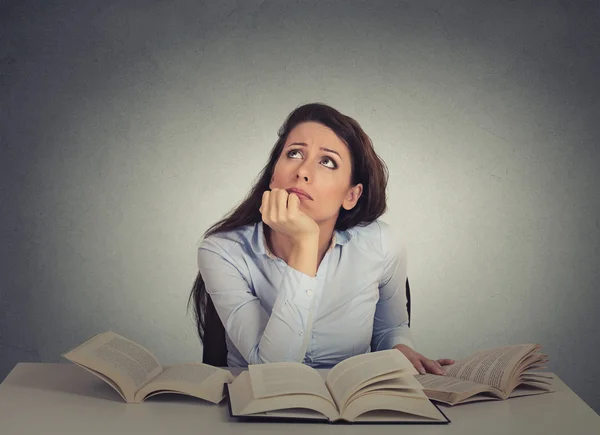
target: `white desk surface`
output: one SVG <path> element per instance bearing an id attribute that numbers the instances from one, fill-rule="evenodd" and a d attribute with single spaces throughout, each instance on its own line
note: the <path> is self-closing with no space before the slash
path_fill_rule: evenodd
<path id="1" fill-rule="evenodd" d="M 308 431 L 319 434 L 387 434 L 408 433 L 416 435 L 428 434 L 502 434 L 551 435 L 600 434 L 600 417 L 557 377 L 553 380 L 554 393 L 489 402 L 473 403 L 451 407 L 439 406 L 452 422 L 447 425 L 334 425 L 323 423 L 242 423 L 230 419 L 225 400 L 218 406 L 198 399 L 175 395 L 156 396 L 141 404 L 126 404 L 110 386 L 78 366 L 72 364 L 18 363 L 0 386 L 0 431 L 1 435 L 26 434 L 158 434 L 245 434 L 267 435 L 284 432 L 288 435 L 305 435 Z"/>

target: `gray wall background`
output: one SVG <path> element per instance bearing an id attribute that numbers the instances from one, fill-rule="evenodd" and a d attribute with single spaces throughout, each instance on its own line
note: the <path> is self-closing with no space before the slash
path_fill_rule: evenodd
<path id="1" fill-rule="evenodd" d="M 0 380 L 20 361 L 64 362 L 60 354 L 96 333 L 112 329 L 150 348 L 164 364 L 201 360 L 201 348 L 185 306 L 196 271 L 196 246 L 205 230 L 239 202 L 264 164 L 285 116 L 299 104 L 322 100 L 360 121 L 390 168 L 389 211 L 382 219 L 394 225 L 407 241 L 414 302 L 413 330 L 419 350 L 427 356 L 460 358 L 480 348 L 539 341 L 551 358 L 551 368 L 599 413 L 600 409 L 600 334 L 596 319 L 600 311 L 600 152 L 596 142 L 600 129 L 600 10 L 597 2 L 586 1 L 237 1 L 25 1 L 0 1 L 0 143 L 1 147 L 0 222 Z"/>

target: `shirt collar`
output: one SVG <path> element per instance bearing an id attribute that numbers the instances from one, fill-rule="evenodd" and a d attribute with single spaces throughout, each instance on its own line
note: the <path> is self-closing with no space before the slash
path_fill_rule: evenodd
<path id="1" fill-rule="evenodd" d="M 271 252 L 266 243 L 266 239 L 264 229 L 264 223 L 261 221 L 255 224 L 253 237 L 252 238 L 252 247 L 255 252 L 266 255 L 271 258 L 275 259 L 276 258 L 272 252 Z M 332 239 L 331 244 L 328 251 L 333 249 L 335 245 L 343 245 L 349 242 L 353 236 L 353 232 L 349 229 L 344 231 L 339 230 L 335 230 Z"/>

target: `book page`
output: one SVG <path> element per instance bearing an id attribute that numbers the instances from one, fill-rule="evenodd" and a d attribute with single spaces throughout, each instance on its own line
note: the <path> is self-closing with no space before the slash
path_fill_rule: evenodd
<path id="1" fill-rule="evenodd" d="M 90 368 L 80 364 L 76 362 L 73 363 L 77 365 L 87 371 L 98 377 L 104 381 L 114 389 L 123 399 L 123 400 L 127 401 L 128 399 L 123 391 L 118 384 L 108 377 L 101 373 Z"/>
<path id="2" fill-rule="evenodd" d="M 164 368 L 163 372 L 141 388 L 136 394 L 135 401 L 140 402 L 151 396 L 156 392 L 168 392 L 168 391 L 185 394 L 207 400 L 213 403 L 219 403 L 224 397 L 224 384 L 232 382 L 234 377 L 229 371 L 201 363 L 187 363 Z"/>
<path id="3" fill-rule="evenodd" d="M 358 423 L 398 423 L 402 422 L 409 423 L 431 423 L 432 419 L 430 418 L 407 413 L 401 411 L 379 410 L 368 411 L 359 415 L 353 419 L 353 422 Z M 439 417 L 436 421 L 445 422 L 449 423 L 450 421 L 440 413 L 438 411 Z M 438 434 L 443 432 L 434 432 Z"/>
<path id="4" fill-rule="evenodd" d="M 483 393 L 489 393 L 498 398 L 505 398 L 504 394 L 499 390 L 491 386 L 470 381 L 427 373 L 428 374 L 415 376 L 416 380 L 422 385 L 425 393 L 429 398 L 452 405 L 461 402 L 468 402 L 470 397 Z M 490 398 L 482 397 L 473 400 L 490 400 Z"/>
<path id="5" fill-rule="evenodd" d="M 162 373 L 152 380 L 151 383 L 169 383 L 167 382 L 179 383 L 184 382 L 189 384 L 191 383 L 199 385 L 212 375 L 218 372 L 222 373 L 225 372 L 231 374 L 227 371 L 207 364 L 199 363 L 188 363 L 167 367 L 165 367 Z"/>
<path id="6" fill-rule="evenodd" d="M 360 389 L 348 399 L 348 403 L 363 395 L 367 394 L 373 391 L 377 391 L 383 393 L 391 395 L 397 395 L 405 397 L 420 398 L 426 398 L 423 388 L 413 375 L 409 375 L 398 378 L 388 379 L 370 384 L 367 386 Z"/>
<path id="7" fill-rule="evenodd" d="M 400 375 L 400 378 L 397 374 L 379 376 L 373 379 L 387 378 L 386 379 L 370 383 L 366 383 L 350 396 L 346 401 L 340 412 L 344 414 L 350 405 L 363 396 L 368 396 L 372 394 L 376 394 L 388 396 L 396 396 L 408 399 L 428 400 L 428 398 L 419 382 L 415 379 L 414 375 Z M 370 407 L 373 404 L 370 401 L 363 404 Z M 371 409 L 367 411 L 374 411 L 377 409 Z M 390 379 L 389 376 L 397 376 Z"/>
<path id="8" fill-rule="evenodd" d="M 454 364 L 445 367 L 446 372 L 446 376 L 458 378 L 492 386 L 498 389 L 503 390 L 509 383 L 514 370 L 527 354 L 536 349 L 539 345 L 531 344 L 508 346 L 477 352 L 467 358 L 458 361 Z"/>
<path id="9" fill-rule="evenodd" d="M 538 394 L 544 392 L 553 392 L 552 384 L 551 380 L 555 378 L 552 373 L 544 372 L 531 372 L 525 371 L 519 378 L 519 385 L 512 390 L 510 396 L 511 397 L 534 394 Z"/>
<path id="10" fill-rule="evenodd" d="M 311 409 L 299 408 L 291 408 L 289 409 L 283 409 L 271 411 L 267 411 L 262 414 L 259 413 L 254 415 L 262 416 L 270 418 L 278 419 L 282 419 L 289 420 L 287 419 L 302 420 L 321 420 L 326 423 L 329 419 L 323 415 L 319 412 Z M 337 415 L 335 418 L 337 419 Z"/>
<path id="11" fill-rule="evenodd" d="M 511 393 L 509 398 L 533 395 L 548 393 L 555 391 L 550 384 L 545 382 L 525 382 L 515 388 Z"/>
<path id="12" fill-rule="evenodd" d="M 552 373 L 548 372 L 536 372 L 524 371 L 521 376 L 524 378 L 529 379 L 529 378 L 534 379 L 545 379 L 549 380 L 554 379 L 554 377 Z"/>
<path id="13" fill-rule="evenodd" d="M 415 376 L 416 379 L 422 386 L 424 390 L 442 391 L 456 393 L 465 393 L 485 391 L 489 391 L 494 388 L 486 385 L 466 380 L 431 374 L 424 374 Z"/>
<path id="14" fill-rule="evenodd" d="M 309 394 L 286 394 L 275 396 L 260 398 L 256 398 L 256 394 L 253 390 L 249 370 L 242 372 L 229 386 L 229 395 L 232 415 L 236 416 L 267 415 L 274 415 L 275 411 L 283 410 L 288 413 L 295 409 L 305 409 L 315 411 L 316 416 L 321 415 L 332 421 L 336 420 L 340 415 L 331 401 L 324 398 L 319 395 Z M 308 414 L 305 412 L 298 412 L 301 414 Z"/>
<path id="15" fill-rule="evenodd" d="M 377 391 L 373 391 L 360 397 L 348 404 L 343 413 L 342 418 L 349 421 L 354 421 L 361 415 L 373 411 L 396 411 L 400 413 L 410 414 L 421 417 L 425 417 L 435 421 L 444 421 L 445 419 L 435 406 L 429 400 L 426 396 L 416 399 L 393 394 L 384 394 Z"/>
<path id="16" fill-rule="evenodd" d="M 257 364 L 249 365 L 248 369 L 253 393 L 255 399 L 292 394 L 307 394 L 319 396 L 329 401 L 334 406 L 334 401 L 321 376 L 316 370 L 304 364 L 293 362 L 283 362 L 279 363 Z"/>
<path id="17" fill-rule="evenodd" d="M 147 350 L 141 346 L 113 332 L 106 332 L 95 336 L 74 349 L 63 355 L 67 359 L 96 371 L 113 380 L 121 389 L 125 395 L 127 401 L 132 401 L 136 390 L 163 371 L 162 367 L 156 358 Z"/>
<path id="18" fill-rule="evenodd" d="M 142 347 L 122 337 L 112 337 L 96 349 L 93 353 L 94 356 L 111 363 L 120 370 L 125 370 L 134 380 L 137 388 L 154 376 L 161 372 L 161 367 L 156 358 Z"/>
<path id="19" fill-rule="evenodd" d="M 350 397 L 362 387 L 368 385 L 369 381 L 377 381 L 386 380 L 381 375 L 391 374 L 391 377 L 396 377 L 404 373 L 413 375 L 418 373 L 408 359 L 399 351 L 394 349 L 359 355 L 349 358 L 339 363 L 330 370 L 326 382 L 338 408 L 343 412 L 344 406 Z"/>

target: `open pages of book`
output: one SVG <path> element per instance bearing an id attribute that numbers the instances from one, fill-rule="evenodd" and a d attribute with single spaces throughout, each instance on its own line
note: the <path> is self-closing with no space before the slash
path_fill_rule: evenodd
<path id="1" fill-rule="evenodd" d="M 62 356 L 66 358 L 97 376 L 113 387 L 127 403 L 140 403 L 147 398 L 160 393 L 178 393 L 193 396 L 218 404 L 225 396 L 225 384 L 233 381 L 233 376 L 229 371 L 201 363 L 186 363 L 164 368 L 152 353 L 142 346 L 111 331 L 94 336 Z"/>
<path id="2" fill-rule="evenodd" d="M 113 332 L 109 331 L 94 336 L 80 345 L 63 355 L 66 358 L 104 380 L 110 385 L 128 402 L 133 402 L 136 391 L 162 372 L 163 368 L 154 355 L 142 346 Z"/>
<path id="3" fill-rule="evenodd" d="M 451 405 L 461 402 L 462 403 L 469 401 L 469 397 L 474 401 L 481 401 L 498 399 L 502 399 L 502 393 L 497 389 L 491 386 L 474 382 L 450 377 L 431 374 L 426 374 L 417 376 L 418 381 L 423 387 L 427 395 L 432 399 Z"/>
<path id="4" fill-rule="evenodd" d="M 409 414 L 435 420 L 442 418 L 438 410 L 430 403 L 421 386 L 414 377 L 418 372 L 404 354 L 395 349 L 390 349 L 356 356 L 343 361 L 333 367 L 327 376 L 326 383 L 333 396 L 342 417 L 349 421 L 359 420 L 359 416 L 375 411 L 379 412 L 386 411 Z"/>
<path id="5" fill-rule="evenodd" d="M 229 371 L 206 364 L 200 363 L 185 363 L 177 365 L 164 367 L 163 372 L 146 384 L 139 390 L 135 393 L 135 402 L 139 403 L 148 398 L 163 393 L 176 393 L 188 395 L 203 399 L 216 404 L 222 401 L 225 397 L 226 392 L 225 384 L 233 382 L 234 377 Z"/>
<path id="6" fill-rule="evenodd" d="M 503 399 L 520 395 L 526 395 L 539 394 L 552 391 L 548 379 L 549 375 L 531 371 L 545 367 L 547 360 L 547 355 L 539 352 L 540 346 L 536 344 L 521 344 L 480 351 L 451 365 L 446 367 L 446 376 L 441 376 L 429 374 L 415 376 L 430 398 L 449 404 L 464 403 L 471 401 Z"/>
<path id="7" fill-rule="evenodd" d="M 333 367 L 327 376 L 326 384 L 334 399 L 338 408 L 342 413 L 351 396 L 362 388 L 378 382 L 396 378 L 402 375 L 407 375 L 414 376 L 418 373 L 411 363 L 402 353 L 395 349 L 363 354 L 344 360 Z"/>
<path id="8" fill-rule="evenodd" d="M 285 410 L 287 414 L 292 413 L 299 418 L 319 418 L 313 414 L 302 411 L 293 412 L 298 409 L 312 410 L 324 416 L 329 420 L 333 421 L 339 418 L 339 414 L 321 376 L 313 369 L 298 363 L 271 363 L 267 364 L 250 365 L 248 370 L 241 373 L 229 386 L 229 397 L 232 414 L 239 416 L 264 414 L 268 412 Z"/>
<path id="9" fill-rule="evenodd" d="M 342 419 L 349 421 L 378 421 L 447 422 L 445 416 L 431 403 L 414 377 L 416 370 L 401 352 L 393 350 L 367 354 L 349 358 L 328 371 L 324 381 L 324 372 L 299 363 L 277 363 L 250 365 L 248 371 L 242 372 L 229 387 L 232 416 L 259 415 L 292 418 L 319 418 L 306 410 L 316 411 L 331 421 Z"/>
<path id="10" fill-rule="evenodd" d="M 467 358 L 458 361 L 454 364 L 445 368 L 447 376 L 489 385 L 498 389 L 508 396 L 518 383 L 520 375 L 526 370 L 542 368 L 547 361 L 547 356 L 537 351 L 542 347 L 537 344 L 519 344 L 521 345 L 506 346 L 477 352 Z"/>

